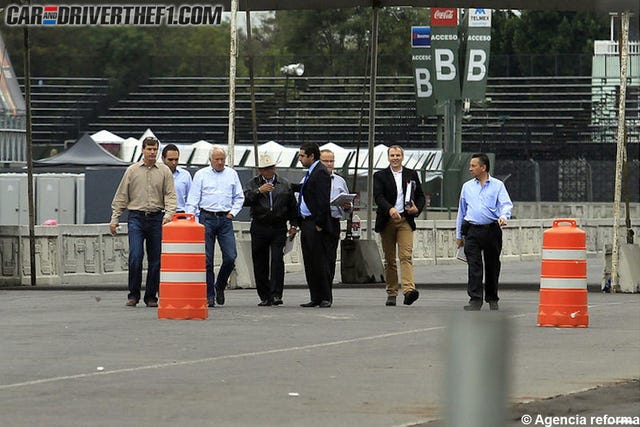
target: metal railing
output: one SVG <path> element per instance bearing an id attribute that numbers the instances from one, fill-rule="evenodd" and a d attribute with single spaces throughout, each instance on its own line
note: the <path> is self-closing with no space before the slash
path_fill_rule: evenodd
<path id="1" fill-rule="evenodd" d="M 617 41 L 601 40 L 594 40 L 594 55 L 619 55 L 619 44 Z M 629 41 L 628 52 L 629 55 L 640 55 L 640 41 Z"/>

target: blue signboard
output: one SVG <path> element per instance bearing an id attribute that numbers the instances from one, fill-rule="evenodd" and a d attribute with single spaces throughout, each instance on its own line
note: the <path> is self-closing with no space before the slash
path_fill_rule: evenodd
<path id="1" fill-rule="evenodd" d="M 429 26 L 411 26 L 411 44 L 413 48 L 427 48 L 431 47 L 431 30 Z"/>

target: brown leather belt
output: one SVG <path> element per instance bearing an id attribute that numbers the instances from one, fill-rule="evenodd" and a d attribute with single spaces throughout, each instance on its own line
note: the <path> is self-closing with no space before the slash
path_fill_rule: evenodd
<path id="1" fill-rule="evenodd" d="M 146 216 L 146 217 L 158 215 L 163 213 L 163 210 L 151 212 L 138 210 L 132 210 L 129 212 L 137 214 L 141 216 Z"/>

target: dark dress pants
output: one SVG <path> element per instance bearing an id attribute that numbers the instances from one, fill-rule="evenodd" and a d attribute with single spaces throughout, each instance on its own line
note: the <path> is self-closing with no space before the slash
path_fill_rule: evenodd
<path id="1" fill-rule="evenodd" d="M 310 293 L 310 301 L 318 304 L 322 301 L 332 301 L 331 293 L 328 255 L 330 248 L 330 244 L 331 234 L 325 231 L 317 231 L 315 223 L 310 220 L 303 220 L 301 224 L 301 244 L 306 278 Z"/>
<path id="2" fill-rule="evenodd" d="M 284 277 L 285 269 L 283 252 L 287 237 L 286 225 L 274 226 L 270 224 L 261 224 L 256 221 L 252 221 L 250 232 L 251 234 L 251 241 L 253 268 L 257 291 L 259 297 L 261 301 L 271 301 L 275 298 L 282 298 L 283 293 Z"/>
<path id="3" fill-rule="evenodd" d="M 487 226 L 470 226 L 464 241 L 464 249 L 468 265 L 468 294 L 472 303 L 482 304 L 483 298 L 483 269 L 484 273 L 485 284 L 484 289 L 486 302 L 498 301 L 498 283 L 501 265 L 500 260 L 500 255 L 502 248 L 502 229 L 496 224 L 492 224 Z M 483 267 L 483 257 L 484 259 L 484 270 Z"/>
<path id="4" fill-rule="evenodd" d="M 128 240 L 129 244 L 128 275 L 128 299 L 140 300 L 143 265 L 144 249 L 146 243 L 147 261 L 148 268 L 145 287 L 144 302 L 157 301 L 157 295 L 160 277 L 160 263 L 162 243 L 162 228 L 163 212 L 158 212 L 147 216 L 131 210 L 128 217 Z"/>

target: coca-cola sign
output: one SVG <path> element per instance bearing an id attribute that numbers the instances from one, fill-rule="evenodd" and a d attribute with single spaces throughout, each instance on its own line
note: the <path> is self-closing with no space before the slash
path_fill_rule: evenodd
<path id="1" fill-rule="evenodd" d="M 457 8 L 431 8 L 431 26 L 457 26 Z"/>
<path id="2" fill-rule="evenodd" d="M 436 10 L 434 14 L 434 18 L 441 20 L 448 19 L 448 20 L 453 19 L 454 15 L 454 13 L 452 9 L 448 9 L 446 10 Z"/>

